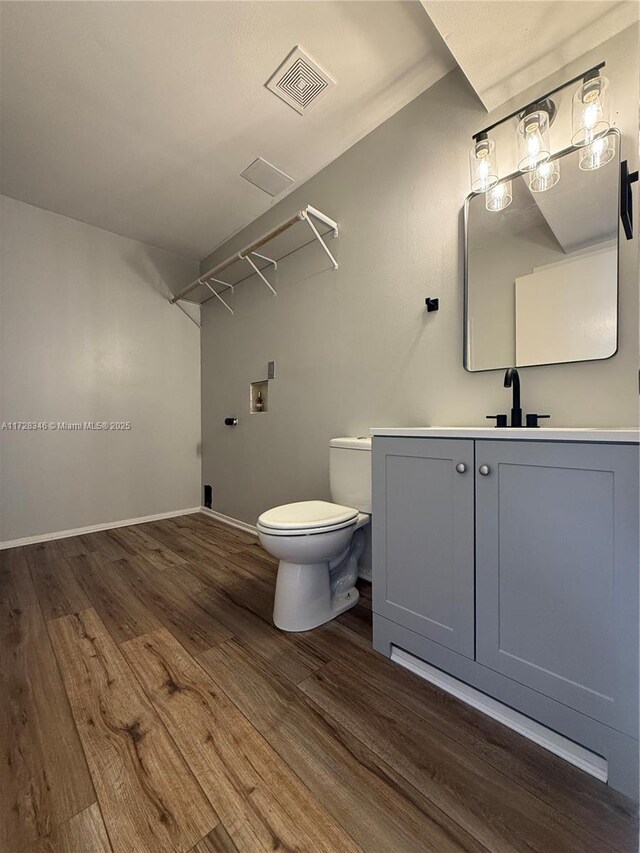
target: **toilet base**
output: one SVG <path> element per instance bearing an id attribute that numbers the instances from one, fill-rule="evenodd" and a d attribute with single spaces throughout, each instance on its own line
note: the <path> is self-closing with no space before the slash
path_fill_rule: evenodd
<path id="1" fill-rule="evenodd" d="M 360 595 L 356 587 L 353 587 L 352 589 L 340 595 L 335 595 L 332 605 L 333 617 L 337 616 L 351 608 L 358 602 Z"/>
<path id="2" fill-rule="evenodd" d="M 302 632 L 310 630 L 329 621 L 354 606 L 359 601 L 359 593 L 355 586 L 332 597 L 330 589 L 330 575 L 328 562 L 305 564 L 295 564 L 281 560 L 278 568 L 274 606 L 273 620 L 276 627 L 287 632 Z"/>

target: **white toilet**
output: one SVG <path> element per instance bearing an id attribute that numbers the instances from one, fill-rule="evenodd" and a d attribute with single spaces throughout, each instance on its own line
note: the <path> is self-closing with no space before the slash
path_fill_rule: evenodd
<path id="1" fill-rule="evenodd" d="M 371 438 L 333 438 L 330 443 L 330 490 L 334 503 L 323 501 L 307 501 L 283 505 L 267 511 L 259 517 L 257 527 L 260 543 L 269 553 L 279 559 L 273 617 L 275 625 L 282 630 L 292 632 L 306 631 L 325 623 L 356 604 L 359 597 L 355 584 L 358 574 L 358 563 L 365 549 L 366 534 L 363 528 L 370 522 L 371 504 Z"/>

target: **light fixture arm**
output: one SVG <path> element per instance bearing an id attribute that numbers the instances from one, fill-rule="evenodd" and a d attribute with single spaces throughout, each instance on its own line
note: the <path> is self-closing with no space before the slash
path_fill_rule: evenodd
<path id="1" fill-rule="evenodd" d="M 486 137 L 489 132 L 507 121 L 520 115 L 524 112 L 533 107 L 542 103 L 556 93 L 581 80 L 585 82 L 598 76 L 601 69 L 607 64 L 603 61 L 584 72 L 565 82 L 541 96 L 514 111 L 501 119 L 486 127 L 472 136 L 473 140 L 477 142 Z"/>

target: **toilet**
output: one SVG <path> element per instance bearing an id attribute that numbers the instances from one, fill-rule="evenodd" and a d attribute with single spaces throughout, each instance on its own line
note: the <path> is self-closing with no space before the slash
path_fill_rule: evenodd
<path id="1" fill-rule="evenodd" d="M 279 559 L 273 616 L 274 624 L 283 631 L 294 632 L 307 631 L 329 621 L 356 604 L 359 597 L 355 584 L 358 574 L 358 564 L 367 544 L 365 526 L 369 524 L 371 511 L 371 438 L 336 438 L 331 440 L 329 452 L 331 502 L 315 500 L 286 504 L 266 511 L 258 518 L 257 529 L 260 542 L 267 552 Z"/>

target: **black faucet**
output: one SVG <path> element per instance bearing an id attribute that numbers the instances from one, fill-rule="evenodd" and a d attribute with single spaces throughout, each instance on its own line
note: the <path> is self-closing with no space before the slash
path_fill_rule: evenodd
<path id="1" fill-rule="evenodd" d="M 511 415 L 511 422 L 510 426 L 514 428 L 519 428 L 523 427 L 523 412 L 521 407 L 520 384 L 520 379 L 518 371 L 515 367 L 511 367 L 506 370 L 504 381 L 504 387 L 513 389 Z M 532 413 L 526 415 L 526 428 L 536 428 L 540 427 L 539 420 L 549 418 L 551 415 Z M 496 427 L 503 428 L 509 426 L 507 414 L 499 414 L 497 415 L 487 415 L 487 419 L 496 420 Z"/>
<path id="2" fill-rule="evenodd" d="M 520 394 L 520 381 L 519 374 L 516 368 L 511 367 L 506 370 L 504 381 L 504 388 L 513 388 L 513 392 L 511 414 L 511 427 L 522 427 L 522 413 Z"/>

